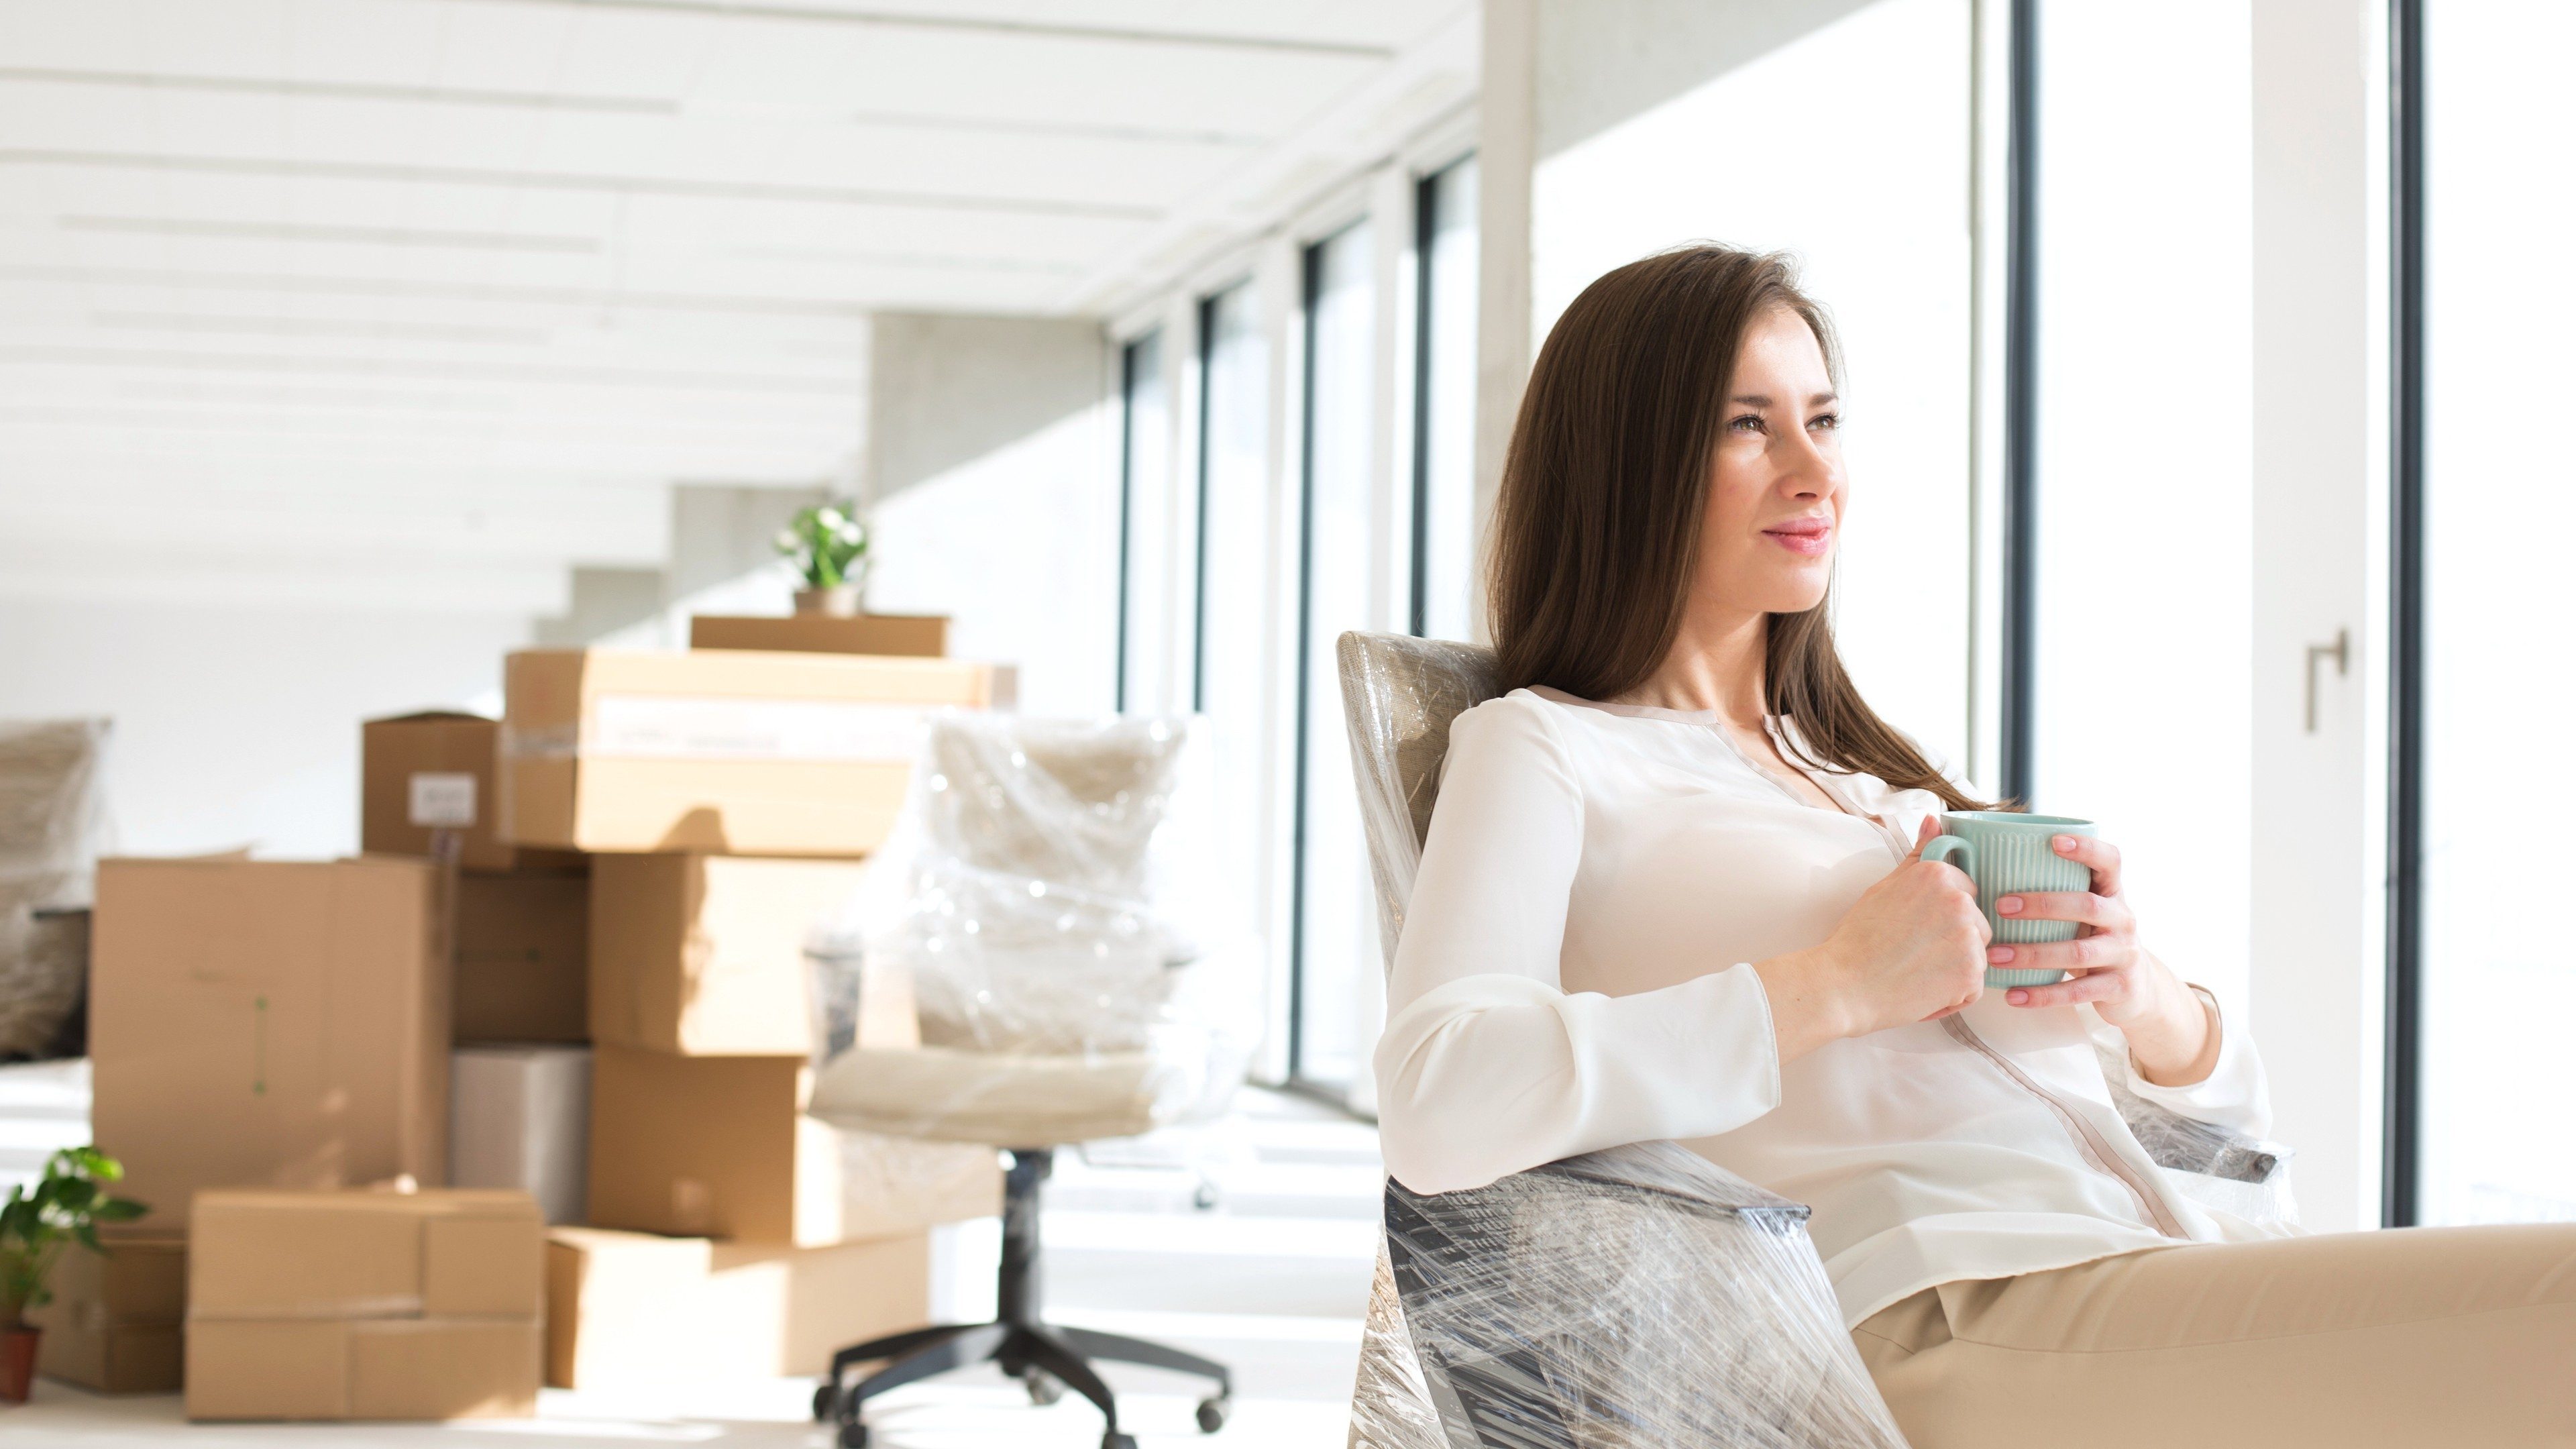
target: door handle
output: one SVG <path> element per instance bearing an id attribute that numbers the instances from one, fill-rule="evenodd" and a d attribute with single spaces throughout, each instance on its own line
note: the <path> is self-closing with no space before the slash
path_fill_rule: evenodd
<path id="1" fill-rule="evenodd" d="M 2339 678 L 2348 675 L 2349 653 L 2348 630 L 2339 629 L 2332 644 L 2311 644 L 2306 647 L 2305 662 L 2305 733 L 2317 733 L 2318 683 L 2318 667 L 2321 661 L 2331 659 Z"/>

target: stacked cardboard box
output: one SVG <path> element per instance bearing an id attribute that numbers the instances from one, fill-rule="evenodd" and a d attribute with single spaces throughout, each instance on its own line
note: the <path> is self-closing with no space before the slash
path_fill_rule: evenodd
<path id="1" fill-rule="evenodd" d="M 446 1175 L 450 1029 L 442 874 L 427 861 L 373 857 L 332 862 L 110 859 L 98 869 L 91 1020 L 94 1140 L 127 1168 L 121 1191 L 150 1208 L 136 1229 L 166 1235 L 183 1229 L 192 1196 L 201 1189 L 252 1186 L 331 1189 L 405 1177 L 429 1186 Z"/>
<path id="2" fill-rule="evenodd" d="M 640 1358 L 637 1301 L 696 1305 L 644 1339 L 701 1343 L 691 1362 L 763 1373 L 801 1371 L 828 1347 L 919 1319 L 927 1309 L 927 1226 L 997 1212 L 1000 1174 L 990 1151 L 837 1135 L 807 1115 L 806 930 L 843 903 L 900 809 L 925 712 L 991 701 L 993 671 L 942 659 L 710 650 L 682 656 L 542 651 L 510 658 L 508 720 L 436 712 L 366 724 L 361 858 L 340 861 L 110 860 L 98 872 L 92 1016 L 95 1140 L 128 1167 L 124 1190 L 152 1208 L 102 1259 L 68 1259 L 48 1319 L 46 1372 L 100 1389 L 172 1388 L 185 1362 L 192 1416 L 208 1418 L 427 1418 L 527 1412 L 535 1381 L 543 1224 L 565 1224 L 555 1354 L 569 1376 Z"/>
<path id="3" fill-rule="evenodd" d="M 808 937 L 848 902 L 901 808 L 928 711 L 990 703 L 992 670 L 938 658 L 731 649 L 671 655 L 537 651 L 510 659 L 501 786 L 508 838 L 591 853 L 589 1031 L 593 1046 L 587 1224 L 555 1235 L 550 1370 L 556 1383 L 595 1381 L 613 1361 L 664 1363 L 672 1350 L 715 1335 L 725 1348 L 684 1351 L 649 1377 L 743 1365 L 771 1375 L 926 1313 L 928 1228 L 999 1211 L 999 1164 L 990 1150 L 849 1136 L 803 1114 L 810 1088 Z"/>
<path id="4" fill-rule="evenodd" d="M 168 1393 L 180 1388 L 187 1262 L 184 1236 L 119 1237 L 101 1254 L 73 1248 L 58 1259 L 50 1284 L 52 1301 L 31 1311 L 31 1322 L 42 1331 L 37 1369 L 46 1376 L 104 1393 Z"/>
<path id="5" fill-rule="evenodd" d="M 517 1192 L 294 1192 L 217 1190 L 199 1194 L 192 1212 L 186 1381 L 188 1417 L 199 1420 L 337 1420 L 523 1417 L 532 1414 L 541 1371 L 544 1227 L 533 1200 Z"/>

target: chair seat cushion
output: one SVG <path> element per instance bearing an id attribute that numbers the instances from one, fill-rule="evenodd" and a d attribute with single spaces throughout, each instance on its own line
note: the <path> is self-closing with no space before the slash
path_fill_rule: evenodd
<path id="1" fill-rule="evenodd" d="M 1204 1095 L 1204 1072 L 1165 1056 L 1143 1051 L 1061 1055 L 1018 1055 L 928 1046 L 846 1051 L 817 1074 L 808 1111 L 829 1124 L 848 1129 L 1001 1147 L 1044 1147 L 1145 1133 L 1173 1118 Z"/>

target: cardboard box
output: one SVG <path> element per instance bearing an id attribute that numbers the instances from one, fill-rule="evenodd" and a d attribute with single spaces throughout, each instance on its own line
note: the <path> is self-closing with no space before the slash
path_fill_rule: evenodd
<path id="1" fill-rule="evenodd" d="M 524 872 L 504 875 L 466 874 L 457 879 L 456 944 L 453 1031 L 456 1042 L 586 1042 L 589 1035 L 589 986 L 590 877 L 578 874 Z"/>
<path id="2" fill-rule="evenodd" d="M 91 1038 L 94 1140 L 127 1168 L 121 1192 L 152 1209 L 137 1229 L 166 1232 L 178 1226 L 198 1189 L 235 1186 L 342 1187 L 406 1176 L 430 1186 L 445 1179 L 450 1037 L 449 971 L 439 868 L 424 860 L 375 857 L 326 863 L 113 859 L 99 865 L 94 926 Z"/>
<path id="3" fill-rule="evenodd" d="M 694 616 L 691 621 L 690 647 L 698 649 L 836 653 L 885 656 L 946 657 L 950 619 L 945 616 L 865 615 L 850 617 L 802 614 L 786 617 Z"/>
<path id="4" fill-rule="evenodd" d="M 435 828 L 446 827 L 461 831 L 459 865 L 467 870 L 580 869 L 578 854 L 520 848 L 497 835 L 496 768 L 500 722 L 463 712 L 430 711 L 366 721 L 362 726 L 361 849 L 368 853 L 429 856 Z"/>
<path id="5" fill-rule="evenodd" d="M 549 1235 L 546 1384 L 581 1389 L 647 1384 L 661 1386 L 821 1374 L 837 1348 L 929 1323 L 931 1266 L 929 1233 L 921 1231 L 821 1248 L 769 1248 L 585 1227 L 563 1227 Z"/>
<path id="6" fill-rule="evenodd" d="M 660 653 L 597 651 L 521 651 L 507 660 L 501 782 L 502 836 L 514 843 L 591 851 L 694 851 L 732 854 L 857 856 L 878 848 L 897 818 L 928 713 L 946 707 L 986 707 L 992 696 L 989 666 L 944 660 L 716 650 Z"/>
<path id="7" fill-rule="evenodd" d="M 164 1236 L 117 1239 L 104 1255 L 76 1246 L 65 1248 L 51 1276 L 52 1302 L 30 1311 L 30 1323 L 43 1330 L 37 1369 L 44 1376 L 104 1393 L 165 1393 L 178 1391 L 182 1382 L 182 1325 L 185 1316 L 187 1247 L 184 1237 Z"/>
<path id="8" fill-rule="evenodd" d="M 841 1132 L 803 1113 L 812 1077 L 806 1059 L 762 1056 L 691 1057 L 600 1044 L 595 1048 L 589 1210 L 595 1225 L 679 1236 L 709 1236 L 752 1245 L 815 1247 L 1000 1212 L 1001 1184 L 998 1154 L 988 1148 Z"/>
<path id="9" fill-rule="evenodd" d="M 687 854 L 599 856 L 591 893 L 590 1034 L 595 1041 L 689 1055 L 805 1055 L 813 1049 L 805 948 L 812 925 L 836 916 L 860 885 L 864 868 L 858 861 Z"/>
<path id="10" fill-rule="evenodd" d="M 582 1222 L 585 1213 L 590 1099 L 591 1054 L 588 1048 L 557 1046 L 489 1046 L 460 1048 L 452 1058 L 451 1156 L 449 1182 L 457 1188 L 516 1189 L 531 1194 L 548 1223 Z"/>
<path id="11" fill-rule="evenodd" d="M 524 1416 L 532 1413 L 541 1369 L 544 1228 L 533 1200 L 521 1192 L 293 1192 L 217 1190 L 198 1195 L 191 1216 L 186 1408 L 191 1419 L 423 1419 Z"/>

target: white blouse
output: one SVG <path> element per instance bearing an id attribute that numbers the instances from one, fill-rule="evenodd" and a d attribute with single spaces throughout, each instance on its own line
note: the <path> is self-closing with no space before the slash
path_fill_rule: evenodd
<path id="1" fill-rule="evenodd" d="M 1859 895 L 1909 855 L 1916 826 L 1940 801 L 1866 776 L 1806 772 L 1849 813 L 1813 806 L 1749 763 L 1707 713 L 1600 704 L 1519 689 L 1460 715 L 1389 985 L 1389 1020 L 1375 1058 L 1384 1153 L 1391 1174 L 1415 1192 L 1455 1191 L 1580 1152 L 1671 1137 L 1749 1181 L 1813 1208 L 1809 1229 L 1850 1325 L 1915 1291 L 1949 1281 L 2009 1276 L 2159 1246 L 2277 1235 L 2184 1198 L 2146 1155 L 2113 1107 L 2091 1034 L 2112 1033 L 2087 1007 L 2013 1008 L 1994 990 L 1962 1014 L 1833 1042 L 1787 1065 L 1779 1061 L 1765 989 L 1751 962 L 1821 943 Z M 2128 1067 L 2127 1088 L 2176 1112 L 2260 1137 L 2269 1129 L 2267 1087 L 2252 1043 L 2227 1028 L 2214 1072 L 2190 1088 L 2157 1087 Z"/>

